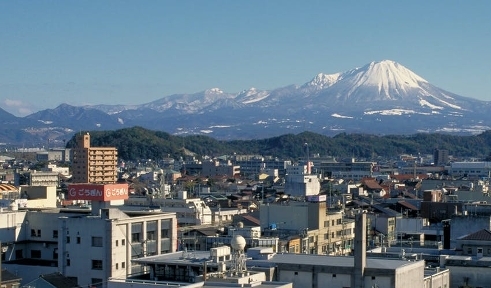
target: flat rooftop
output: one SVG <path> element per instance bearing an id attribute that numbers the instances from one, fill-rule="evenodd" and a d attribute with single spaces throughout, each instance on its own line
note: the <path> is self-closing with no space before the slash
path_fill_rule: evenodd
<path id="1" fill-rule="evenodd" d="M 268 261 L 276 263 L 304 265 L 324 266 L 339 267 L 354 267 L 354 258 L 351 256 L 332 256 L 308 254 L 296 254 L 286 253 L 284 254 L 276 254 Z M 383 269 L 395 270 L 396 269 L 403 266 L 413 265 L 415 262 L 406 260 L 382 258 L 366 258 L 366 268 Z"/>
<path id="2" fill-rule="evenodd" d="M 254 266 L 259 263 L 271 263 L 321 266 L 340 267 L 354 267 L 354 258 L 351 256 L 332 256 L 309 254 L 301 254 L 286 253 L 282 254 L 275 254 L 270 260 L 248 260 L 248 265 L 249 267 L 249 262 Z M 210 260 L 210 251 L 189 251 L 185 252 L 182 251 L 178 252 L 164 254 L 145 257 L 131 260 L 135 263 L 153 265 L 163 264 L 184 265 L 202 265 L 203 262 Z M 398 259 L 384 258 L 370 258 L 366 257 L 366 268 L 393 270 L 404 266 L 413 265 L 416 261 L 411 261 Z M 207 262 L 209 263 L 207 265 L 213 266 L 215 264 Z"/>

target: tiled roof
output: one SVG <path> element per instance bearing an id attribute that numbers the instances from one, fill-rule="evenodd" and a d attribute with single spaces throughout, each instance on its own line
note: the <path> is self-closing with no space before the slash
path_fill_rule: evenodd
<path id="1" fill-rule="evenodd" d="M 2 269 L 1 272 L 1 280 L 2 284 L 6 283 L 7 282 L 12 282 L 19 281 L 19 283 L 22 279 L 22 278 L 12 273 L 5 269 Z"/>
<path id="2" fill-rule="evenodd" d="M 241 217 L 253 223 L 258 225 L 259 227 L 260 223 L 260 220 L 256 218 L 251 215 L 244 215 Z"/>
<path id="3" fill-rule="evenodd" d="M 400 181 L 415 179 L 414 174 L 395 174 L 391 175 L 391 178 Z M 429 176 L 425 174 L 419 174 L 415 176 L 417 177 L 415 178 L 422 180 L 427 179 Z"/>
<path id="4" fill-rule="evenodd" d="M 405 207 L 414 211 L 418 210 L 419 209 L 415 206 L 405 201 L 398 201 L 398 205 L 399 204 Z"/>
<path id="5" fill-rule="evenodd" d="M 68 288 L 79 287 L 76 280 L 75 279 L 66 277 L 59 273 L 50 273 L 52 274 L 41 275 L 40 277 L 54 286 L 58 288 Z"/>
<path id="6" fill-rule="evenodd" d="M 459 240 L 470 240 L 487 241 L 491 241 L 491 231 L 487 229 L 483 229 L 478 231 L 459 238 Z"/>
<path id="7" fill-rule="evenodd" d="M 215 236 L 217 233 L 217 228 L 215 227 L 204 227 L 202 228 L 198 228 L 191 230 L 187 233 L 185 234 L 190 235 L 192 235 L 196 232 L 205 236 Z"/>
<path id="8" fill-rule="evenodd" d="M 379 190 L 383 189 L 379 184 L 377 181 L 369 179 L 365 180 L 364 179 L 363 183 L 368 189 L 375 190 Z"/>

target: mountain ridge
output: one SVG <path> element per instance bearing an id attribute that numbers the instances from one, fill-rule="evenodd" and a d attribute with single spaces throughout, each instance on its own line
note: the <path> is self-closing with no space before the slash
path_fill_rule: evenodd
<path id="1" fill-rule="evenodd" d="M 319 73 L 302 85 L 289 85 L 269 90 L 250 88 L 237 93 L 228 93 L 218 88 L 211 88 L 200 92 L 168 95 L 147 103 L 132 105 L 88 105 L 77 107 L 66 104 L 34 113 L 22 118 L 14 118 L 6 115 L 7 120 L 19 122 L 19 127 L 24 126 L 21 122 L 29 120 L 29 126 L 23 127 L 23 131 L 48 130 L 58 139 L 80 130 L 107 130 L 138 126 L 179 135 L 203 134 L 222 139 L 235 139 L 258 138 L 289 133 L 296 133 L 307 130 L 326 135 L 333 135 L 340 132 L 357 133 L 368 131 L 378 134 L 433 132 L 475 134 L 491 129 L 491 101 L 484 101 L 458 95 L 437 87 L 399 63 L 390 60 L 372 62 L 347 71 L 328 74 Z M 21 140 L 0 138 L 0 142 Z"/>

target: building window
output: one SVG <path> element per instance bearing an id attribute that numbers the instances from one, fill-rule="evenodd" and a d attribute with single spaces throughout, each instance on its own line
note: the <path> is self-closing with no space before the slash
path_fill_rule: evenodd
<path id="1" fill-rule="evenodd" d="M 155 240 L 155 231 L 147 231 L 147 239 L 145 240 Z"/>
<path id="2" fill-rule="evenodd" d="M 371 279 L 374 280 L 377 278 L 374 276 L 372 276 Z"/>
<path id="3" fill-rule="evenodd" d="M 161 238 L 169 238 L 169 230 L 167 229 L 161 229 Z"/>
<path id="4" fill-rule="evenodd" d="M 36 230 L 35 229 L 31 229 L 31 237 L 36 237 Z"/>
<path id="5" fill-rule="evenodd" d="M 80 244 L 81 242 L 81 237 L 77 236 L 76 242 L 78 243 L 76 244 Z"/>
<path id="6" fill-rule="evenodd" d="M 116 263 L 115 266 L 116 271 L 117 270 L 119 266 L 119 263 Z"/>
<path id="7" fill-rule="evenodd" d="M 40 259 L 41 257 L 41 251 L 39 250 L 31 250 L 31 258 L 36 259 Z"/>
<path id="8" fill-rule="evenodd" d="M 102 270 L 103 266 L 102 265 L 102 260 L 92 260 L 92 270 Z"/>
<path id="9" fill-rule="evenodd" d="M 132 243 L 139 242 L 140 242 L 140 233 L 132 233 Z"/>
<path id="10" fill-rule="evenodd" d="M 71 262 L 70 259 L 66 259 L 66 266 L 70 266 Z"/>
<path id="11" fill-rule="evenodd" d="M 298 272 L 294 272 L 294 275 L 298 275 Z"/>
<path id="12" fill-rule="evenodd" d="M 472 253 L 472 249 L 473 248 L 469 247 L 467 249 L 467 254 L 471 255 Z"/>
<path id="13" fill-rule="evenodd" d="M 123 247 L 124 245 L 125 247 L 125 239 L 122 239 L 121 243 Z"/>
<path id="14" fill-rule="evenodd" d="M 125 262 L 121 262 L 121 267 L 124 268 L 125 268 Z"/>
<path id="15" fill-rule="evenodd" d="M 336 278 L 336 274 L 332 274 L 332 277 L 335 278 Z"/>
<path id="16" fill-rule="evenodd" d="M 37 231 L 37 237 L 41 237 L 41 231 L 39 228 Z"/>
<path id="17" fill-rule="evenodd" d="M 92 237 L 92 247 L 103 247 L 103 238 L 101 237 Z"/>
<path id="18" fill-rule="evenodd" d="M 115 246 L 118 247 L 118 245 L 119 241 L 117 240 L 115 240 Z"/>
<path id="19" fill-rule="evenodd" d="M 67 244 L 70 243 L 70 236 L 67 236 L 66 238 L 66 242 Z"/>
<path id="20" fill-rule="evenodd" d="M 57 239 L 58 237 L 58 230 L 53 230 L 53 238 Z"/>
<path id="21" fill-rule="evenodd" d="M 329 227 L 329 221 L 327 220 L 328 221 L 324 221 L 324 227 Z"/>

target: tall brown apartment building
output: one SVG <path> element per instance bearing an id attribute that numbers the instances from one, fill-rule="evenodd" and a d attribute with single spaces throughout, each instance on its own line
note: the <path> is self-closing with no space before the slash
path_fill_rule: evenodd
<path id="1" fill-rule="evenodd" d="M 90 147 L 90 136 L 88 132 L 84 134 L 80 134 L 76 136 L 76 146 L 73 150 L 72 183 L 84 183 L 107 184 L 111 184 L 117 182 L 117 149 L 114 147 Z"/>

